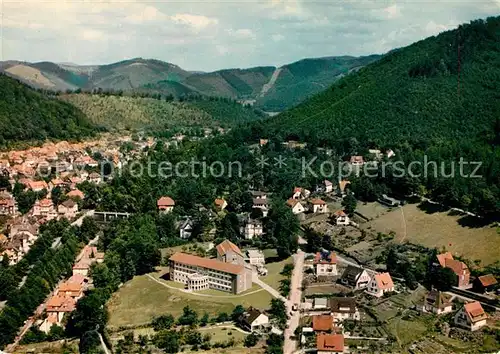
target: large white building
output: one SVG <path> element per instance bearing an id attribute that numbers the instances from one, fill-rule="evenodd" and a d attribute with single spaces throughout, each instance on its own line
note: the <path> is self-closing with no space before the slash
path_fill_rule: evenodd
<path id="1" fill-rule="evenodd" d="M 170 276 L 170 280 L 186 284 L 187 288 L 195 291 L 199 290 L 212 289 L 238 294 L 252 287 L 252 272 L 248 265 L 228 263 L 215 259 L 209 259 L 178 252 L 169 258 Z"/>

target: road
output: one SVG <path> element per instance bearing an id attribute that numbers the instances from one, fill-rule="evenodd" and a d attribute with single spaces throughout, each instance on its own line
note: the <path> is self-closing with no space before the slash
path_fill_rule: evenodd
<path id="1" fill-rule="evenodd" d="M 288 322 L 288 328 L 285 329 L 284 334 L 284 354 L 291 354 L 295 352 L 297 345 L 296 341 L 290 338 L 294 333 L 299 324 L 300 316 L 300 311 L 296 311 L 292 312 L 292 308 L 293 304 L 301 304 L 302 288 L 303 270 L 305 253 L 301 250 L 299 250 L 294 257 L 294 268 L 292 273 L 291 282 L 290 301 L 285 302 L 288 313 L 293 312 Z"/>
<path id="2" fill-rule="evenodd" d="M 111 354 L 106 345 L 101 334 L 101 333 L 98 332 L 99 337 L 100 339 L 101 345 L 105 353 L 106 354 Z"/>

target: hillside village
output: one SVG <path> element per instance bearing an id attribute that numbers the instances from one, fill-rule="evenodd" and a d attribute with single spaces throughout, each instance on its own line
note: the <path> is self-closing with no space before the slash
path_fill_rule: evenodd
<path id="1" fill-rule="evenodd" d="M 217 228 L 208 230 L 202 237 L 211 241 L 201 248 L 186 248 L 167 253 L 162 263 L 166 266 L 150 278 L 175 292 L 202 296 L 207 292 L 219 296 L 246 298 L 259 289 L 269 294 L 271 302 L 264 306 L 255 304 L 237 309 L 229 322 L 223 317 L 212 319 L 216 326 L 228 323 L 244 333 L 256 343 L 274 342 L 282 337 L 284 353 L 292 353 L 298 350 L 315 350 L 319 353 L 363 353 L 369 350 L 380 352 L 386 346 L 402 344 L 388 323 L 396 320 L 435 326 L 437 332 L 448 338 L 468 337 L 468 333 L 486 333 L 499 320 L 498 309 L 497 279 L 491 274 L 473 277 L 466 263 L 449 252 L 435 253 L 425 272 L 431 280 L 422 284 L 408 281 L 407 275 L 389 268 L 389 264 L 361 263 L 355 259 L 336 242 L 324 241 L 333 236 L 323 235 L 325 223 L 336 237 L 361 231 L 363 221 L 355 212 L 348 180 L 333 181 L 323 180 L 319 185 L 294 187 L 283 206 L 301 223 L 298 249 L 281 269 L 277 269 L 267 250 L 260 249 L 261 240 L 267 233 L 268 217 L 272 217 L 273 191 L 247 190 L 251 203 L 251 212 L 234 214 L 225 196 L 214 195 L 213 205 L 199 206 L 199 211 Z M 119 147 L 122 143 L 131 144 L 130 137 L 113 145 L 59 143 L 6 154 L 2 167 L 13 176 L 3 194 L 6 231 L 3 237 L 3 256 L 13 266 L 23 259 L 37 239 L 39 227 L 52 220 L 66 219 L 78 223 L 88 215 L 88 211 L 79 207 L 86 196 L 78 187 L 83 183 L 99 184 L 111 181 L 112 175 L 102 178 L 97 169 L 99 164 L 94 157 L 97 152 L 112 159 L 116 168 L 141 155 L 141 151 L 154 146 L 154 140 L 146 140 L 124 154 Z M 95 246 L 98 242 L 98 236 L 86 245 L 75 259 L 71 275 L 60 282 L 29 319 L 15 342 L 22 342 L 25 335 L 35 329 L 49 336 L 66 326 L 80 299 L 94 288 L 92 276 L 93 264 L 102 264 L 105 254 Z M 156 200 L 157 215 L 162 219 L 176 215 L 175 229 L 181 244 L 191 245 L 196 234 L 197 220 L 191 216 L 177 214 L 178 206 L 172 196 L 164 195 Z M 18 171 L 38 167 L 43 161 L 71 167 L 64 169 L 58 177 L 46 181 Z M 24 215 L 18 210 L 16 198 L 7 190 L 23 185 L 23 192 L 39 193 L 32 207 Z M 220 223 L 235 214 L 236 231 L 242 240 L 219 239 Z M 425 344 L 411 343 L 412 353 L 426 352 L 425 346 L 440 346 L 431 339 L 426 339 Z M 378 203 L 386 208 L 398 207 L 400 202 L 385 195 Z M 56 206 L 53 201 L 53 192 L 62 188 L 65 198 Z M 349 159 L 351 165 L 363 165 L 362 156 Z M 381 151 L 370 151 L 371 156 L 377 156 Z M 265 282 L 278 276 L 280 281 Z M 162 319 L 160 314 L 153 322 Z"/>

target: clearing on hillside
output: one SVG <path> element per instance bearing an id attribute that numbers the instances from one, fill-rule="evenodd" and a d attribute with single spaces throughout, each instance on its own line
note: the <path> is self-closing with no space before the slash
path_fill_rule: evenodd
<path id="1" fill-rule="evenodd" d="M 479 227 L 464 227 L 459 224 L 460 216 L 451 215 L 447 212 L 441 212 L 427 213 L 419 208 L 417 204 L 408 204 L 401 208 L 397 208 L 361 225 L 365 229 L 370 228 L 377 232 L 389 233 L 391 231 L 397 232 L 395 242 L 403 242 L 407 241 L 428 247 L 441 249 L 443 247 L 455 254 L 461 255 L 470 260 L 480 260 L 483 266 L 493 263 L 500 259 L 500 249 L 498 245 L 500 238 L 496 228 L 491 226 Z"/>

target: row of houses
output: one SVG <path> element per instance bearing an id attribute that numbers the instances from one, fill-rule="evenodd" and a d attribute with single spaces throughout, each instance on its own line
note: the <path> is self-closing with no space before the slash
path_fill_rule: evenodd
<path id="1" fill-rule="evenodd" d="M 42 320 L 38 321 L 39 329 L 47 334 L 53 325 L 60 326 L 64 326 L 65 319 L 70 313 L 74 311 L 78 300 L 83 297 L 85 292 L 91 285 L 91 280 L 89 277 L 90 266 L 95 263 L 100 263 L 104 261 L 104 253 L 98 251 L 96 247 L 88 245 L 83 248 L 78 256 L 73 267 L 73 273 L 71 277 L 62 283 L 55 289 L 53 295 L 46 301 L 45 308 L 46 317 Z"/>

